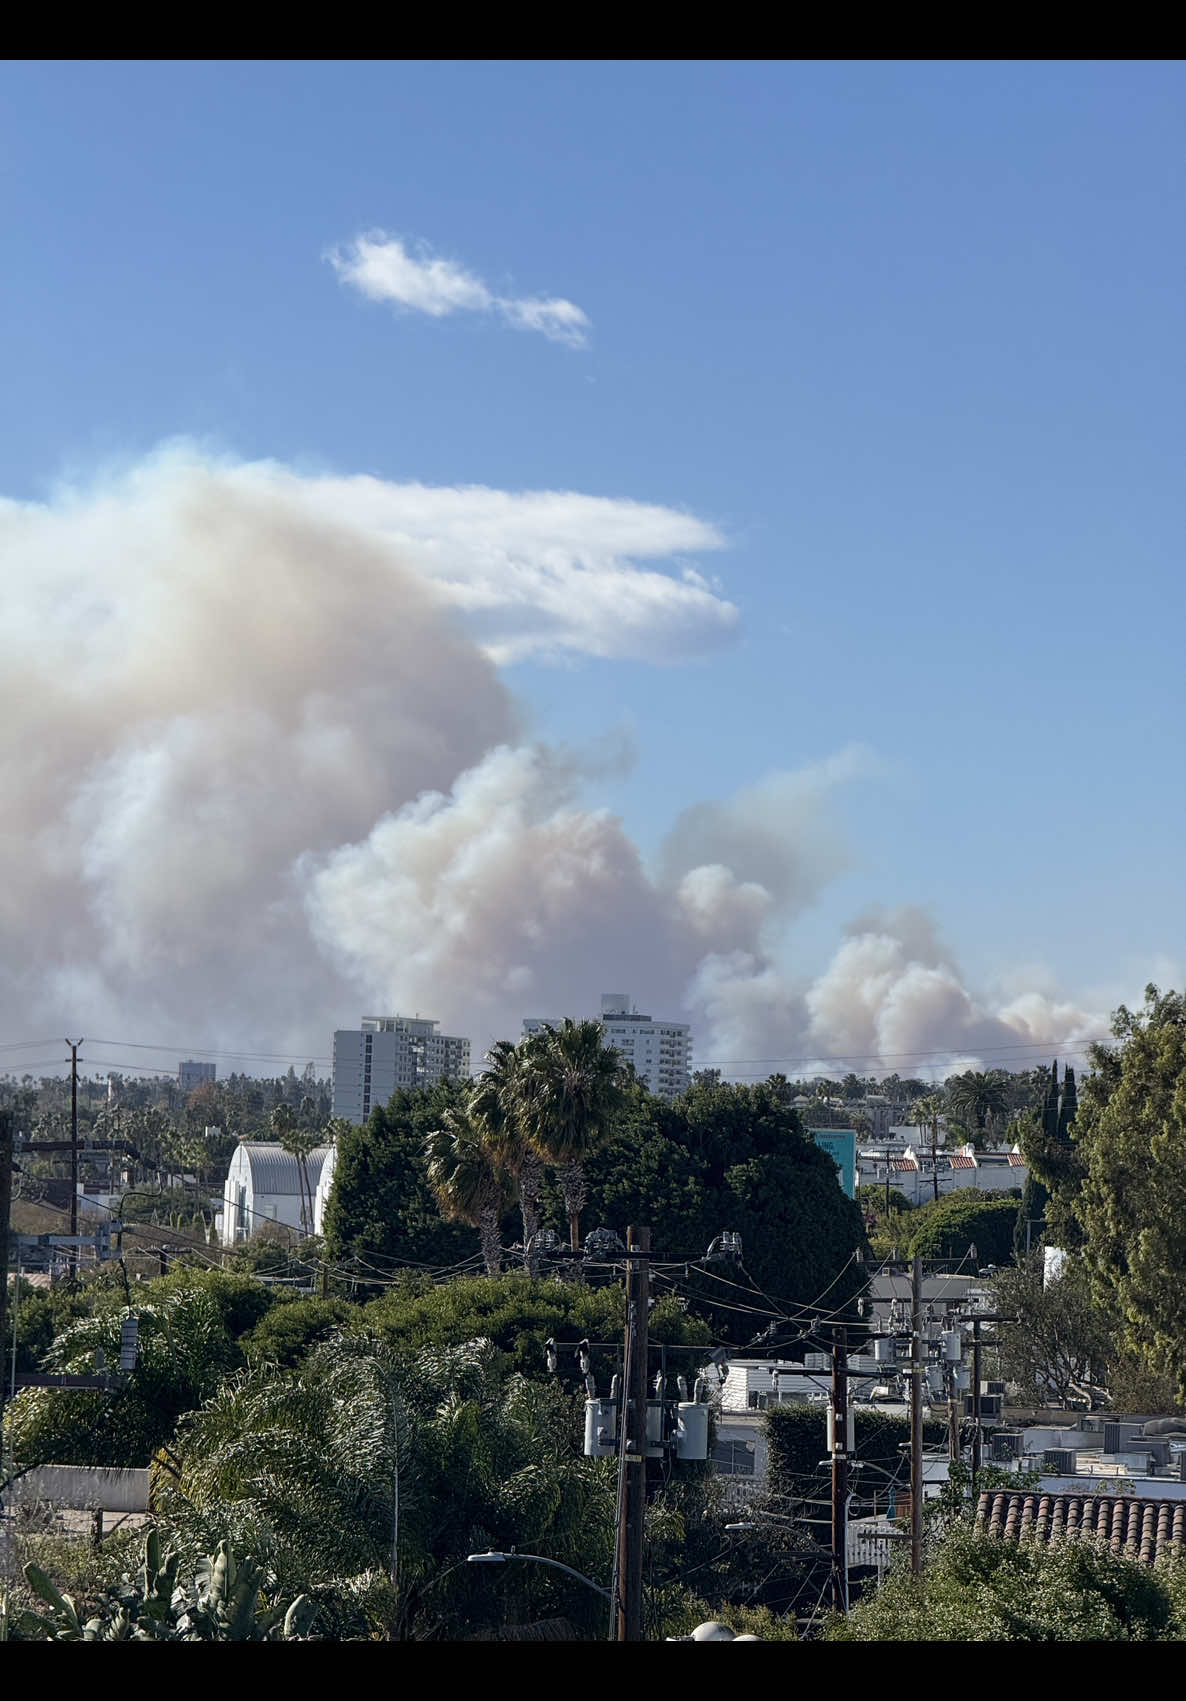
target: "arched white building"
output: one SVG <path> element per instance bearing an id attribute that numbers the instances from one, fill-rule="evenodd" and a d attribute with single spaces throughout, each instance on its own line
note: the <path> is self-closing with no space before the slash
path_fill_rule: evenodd
<path id="1" fill-rule="evenodd" d="M 297 1159 L 276 1143 L 242 1142 L 233 1155 L 224 1188 L 222 1220 L 222 1243 L 231 1246 L 247 1241 L 265 1222 L 273 1222 L 312 1232 L 314 1224 L 302 1223 L 302 1181 Z M 314 1202 L 314 1222 L 322 1170 L 333 1148 L 319 1146 L 305 1159 L 305 1169 Z"/>
<path id="2" fill-rule="evenodd" d="M 314 1200 L 314 1233 L 320 1236 L 324 1234 L 325 1214 L 336 1171 L 338 1148 L 336 1142 L 327 1151 L 316 1186 Z"/>

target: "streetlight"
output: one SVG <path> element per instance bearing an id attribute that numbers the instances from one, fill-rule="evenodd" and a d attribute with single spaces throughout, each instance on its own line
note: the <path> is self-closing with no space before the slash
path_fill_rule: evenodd
<path id="1" fill-rule="evenodd" d="M 607 1599 L 611 1598 L 609 1591 L 588 1577 L 571 1567 L 547 1557 L 527 1553 L 492 1551 L 481 1553 L 474 1553 L 467 1556 L 467 1563 L 490 1564 L 499 1564 L 514 1560 L 537 1563 L 557 1569 L 577 1579 Z"/>

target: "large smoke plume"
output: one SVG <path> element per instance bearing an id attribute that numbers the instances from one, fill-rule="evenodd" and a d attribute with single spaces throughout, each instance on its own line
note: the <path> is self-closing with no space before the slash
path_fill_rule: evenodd
<path id="1" fill-rule="evenodd" d="M 711 526 L 668 509 L 561 494 L 436 489 L 224 463 L 182 447 L 44 505 L 0 504 L 7 644 L 0 689 L 4 814 L 0 829 L 1 1018 L 7 1031 L 84 1026 L 109 1037 L 325 1056 L 331 1030 L 371 1010 L 422 1010 L 476 1042 L 517 1034 L 521 1016 L 587 1013 L 604 987 L 630 987 L 657 1014 L 690 1013 L 700 1055 L 742 1075 L 764 1060 L 851 1057 L 857 1067 L 910 1065 L 924 1050 L 989 1061 L 1023 1040 L 1060 1045 L 1099 1029 L 1099 1019 L 1035 992 L 994 1010 L 974 998 L 925 914 L 900 911 L 862 917 L 814 984 L 787 972 L 786 929 L 846 863 L 828 799 L 868 771 L 859 749 L 684 812 L 650 870 L 618 820 L 589 804 L 598 779 L 594 758 L 527 742 L 497 663 L 532 653 L 683 659 L 728 639 L 737 613 L 698 571 L 648 567 L 720 545 Z"/>

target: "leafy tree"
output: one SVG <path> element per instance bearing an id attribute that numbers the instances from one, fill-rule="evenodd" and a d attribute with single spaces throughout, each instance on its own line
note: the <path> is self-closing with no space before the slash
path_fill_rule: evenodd
<path id="1" fill-rule="evenodd" d="M 875 1593 L 855 1605 L 846 1619 L 833 1621 L 828 1632 L 830 1639 L 857 1641 L 1145 1641 L 1174 1639 L 1174 1598 L 1165 1578 L 1154 1569 L 1112 1554 L 1105 1546 L 1088 1541 L 1019 1544 L 977 1532 L 961 1521 L 952 1527 L 918 1579 L 899 1566 Z"/>
<path id="2" fill-rule="evenodd" d="M 1027 1174 L 1027 1178 L 1022 1191 L 1022 1199 L 1014 1234 L 1014 1259 L 1019 1263 L 1043 1244 L 1047 1210 L 1050 1198 L 1049 1191 L 1031 1169 Z"/>
<path id="3" fill-rule="evenodd" d="M 1186 1268 L 1186 1005 L 1178 993 L 1162 994 L 1151 984 L 1141 1013 L 1120 1008 L 1112 1024 L 1117 1048 L 1098 1046 L 1092 1050 L 1093 1070 L 1085 1082 L 1076 1122 L 1076 1154 L 1087 1171 L 1073 1208 L 1084 1234 L 1084 1255 L 1101 1299 L 1122 1318 L 1124 1344 L 1155 1373 L 1175 1381 L 1181 1398 L 1186 1400 L 1186 1286 L 1180 1275 Z"/>
<path id="4" fill-rule="evenodd" d="M 552 1338 L 560 1347 L 559 1381 L 574 1391 L 580 1383 L 574 1349 L 581 1340 L 616 1343 L 607 1354 L 593 1350 L 594 1370 L 604 1380 L 614 1370 L 625 1321 L 625 1299 L 619 1281 L 600 1286 L 531 1279 L 522 1274 L 505 1274 L 495 1279 L 463 1278 L 435 1285 L 425 1279 L 392 1289 L 366 1306 L 362 1324 L 403 1358 L 426 1349 L 442 1349 L 464 1339 L 489 1339 L 505 1367 L 532 1378 L 545 1377 L 545 1343 Z M 707 1324 L 682 1310 L 677 1297 L 669 1295 L 660 1299 L 649 1314 L 651 1339 L 672 1345 L 708 1345 L 712 1337 Z"/>
<path id="5" fill-rule="evenodd" d="M 517 1566 L 507 1579 L 464 1564 L 466 1553 L 486 1548 L 540 1551 L 608 1581 L 613 1552 L 614 1482 L 612 1467 L 579 1455 L 569 1400 L 560 1390 L 504 1374 L 489 1343 L 474 1342 L 401 1360 L 372 1342 L 356 1337 L 327 1342 L 296 1372 L 262 1367 L 231 1383 L 179 1429 L 180 1490 L 162 1504 L 185 1553 L 201 1551 L 211 1529 L 223 1529 L 237 1546 L 248 1541 L 282 1592 L 307 1591 L 328 1634 L 359 1634 L 363 1614 L 349 1609 L 392 1564 L 395 1487 L 399 1483 L 398 1588 L 387 1593 L 388 1633 L 397 1636 L 472 1634 L 473 1626 L 511 1611 L 561 1610 L 577 1624 L 603 1631 L 603 1609 L 586 1588 L 541 1568 Z"/>
<path id="6" fill-rule="evenodd" d="M 522 1114 L 527 1135 L 543 1159 L 557 1169 L 565 1199 L 572 1251 L 579 1248 L 579 1220 L 586 1198 L 584 1166 L 588 1158 L 606 1142 L 623 1101 L 622 1072 L 617 1052 L 603 1045 L 603 1028 L 599 1022 L 565 1020 L 559 1028 L 548 1027 L 522 1042 L 522 1072 L 525 1079 Z"/>
<path id="7" fill-rule="evenodd" d="M 780 1306 L 809 1305 L 826 1290 L 826 1309 L 842 1311 L 863 1281 L 854 1255 L 864 1236 L 860 1210 L 839 1188 L 834 1161 L 803 1132 L 796 1112 L 771 1083 L 695 1085 L 671 1105 L 637 1087 L 629 1091 L 612 1140 L 588 1163 L 589 1219 L 621 1231 L 630 1223 L 650 1226 L 655 1247 L 666 1256 L 701 1261 L 711 1240 L 725 1228 L 741 1233 L 745 1271 L 693 1270 L 681 1287 L 712 1319 L 719 1338 L 747 1343 Z M 750 1290 L 748 1303 L 730 1282 Z"/>
<path id="8" fill-rule="evenodd" d="M 1000 1325 L 1002 1375 L 1021 1386 L 1024 1395 L 1045 1402 L 1052 1399 L 1065 1403 L 1071 1397 L 1085 1401 L 1093 1411 L 1104 1399 L 1105 1365 L 1113 1350 L 1113 1322 L 1092 1297 L 1088 1275 L 1080 1260 L 1070 1258 L 1060 1278 L 1045 1287 L 1041 1251 L 1002 1272 L 992 1282 L 996 1310 L 1003 1315 L 1016 1316 L 1017 1323 Z"/>
<path id="9" fill-rule="evenodd" d="M 1018 1198 L 1003 1198 L 970 1188 L 960 1190 L 930 1206 L 911 1243 L 910 1250 L 926 1258 L 955 1259 L 969 1259 L 974 1246 L 976 1264 L 1008 1264 L 1012 1257 L 1014 1232 L 1019 1206 Z"/>
<path id="10" fill-rule="evenodd" d="M 702 1254 L 722 1225 L 712 1203 L 713 1189 L 707 1184 L 704 1161 L 695 1154 L 683 1114 L 688 1101 L 686 1097 L 673 1106 L 647 1092 L 642 1084 L 633 1084 L 628 1091 L 612 1137 L 586 1164 L 587 1221 L 623 1233 L 630 1224 L 651 1226 L 655 1246 L 676 1256 Z"/>
<path id="11" fill-rule="evenodd" d="M 462 1263 L 477 1250 L 477 1235 L 469 1226 L 444 1222 L 428 1181 L 425 1139 L 441 1122 L 446 1110 L 463 1105 L 467 1090 L 448 1082 L 427 1089 L 398 1091 L 386 1107 L 376 1108 L 366 1126 L 351 1129 L 339 1141 L 337 1169 L 325 1217 L 326 1249 L 331 1262 L 355 1261 L 361 1283 L 391 1276 L 393 1269 L 413 1263 L 447 1268 Z"/>
<path id="12" fill-rule="evenodd" d="M 1082 1231 L 1074 1210 L 1086 1171 L 1076 1144 L 1075 1124 L 1078 1104 L 1074 1069 L 1067 1067 L 1061 1091 L 1056 1060 L 1043 1078 L 1045 1086 L 1040 1110 L 1033 1110 L 1018 1121 L 1018 1140 L 1029 1169 L 1029 1200 L 1018 1224 L 1018 1251 L 1026 1247 L 1026 1223 L 1035 1215 L 1046 1218 L 1045 1238 L 1064 1249 L 1073 1250 L 1082 1244 Z"/>
<path id="13" fill-rule="evenodd" d="M 211 1297 L 200 1289 L 175 1292 L 159 1302 L 100 1311 L 67 1326 L 44 1356 L 47 1369 L 75 1374 L 94 1374 L 97 1350 L 101 1350 L 108 1366 L 119 1366 L 121 1322 L 132 1314 L 139 1320 L 139 1355 L 126 1387 L 101 1392 L 27 1388 L 7 1407 L 12 1454 L 20 1466 L 52 1463 L 142 1468 L 169 1439 L 180 1416 L 201 1403 L 218 1385 L 224 1375 L 243 1363 L 242 1354 L 228 1336 Z"/>
<path id="14" fill-rule="evenodd" d="M 94 1300 L 81 1281 L 73 1281 L 45 1289 L 37 1289 L 25 1280 L 18 1282 L 14 1278 L 10 1294 L 11 1318 L 17 1345 L 16 1372 L 33 1373 L 39 1369 L 56 1336 L 66 1327 L 92 1311 Z"/>
<path id="15" fill-rule="evenodd" d="M 805 1403 L 791 1403 L 768 1407 L 764 1419 L 769 1448 L 769 1489 L 775 1497 L 793 1498 L 818 1495 L 824 1486 L 826 1472 L 819 1465 L 826 1451 L 826 1416 L 822 1408 Z M 884 1504 L 884 1485 L 899 1473 L 904 1449 L 910 1442 L 909 1420 L 879 1411 L 857 1408 L 854 1417 L 855 1458 L 870 1466 L 868 1489 L 876 1488 Z M 941 1445 L 946 1439 L 946 1425 L 931 1422 L 923 1426 L 926 1445 Z"/>
<path id="16" fill-rule="evenodd" d="M 298 1365 L 316 1345 L 346 1328 L 358 1319 L 358 1308 L 343 1300 L 320 1298 L 299 1298 L 273 1307 L 239 1343 L 250 1364 L 271 1363 L 287 1368 Z"/>

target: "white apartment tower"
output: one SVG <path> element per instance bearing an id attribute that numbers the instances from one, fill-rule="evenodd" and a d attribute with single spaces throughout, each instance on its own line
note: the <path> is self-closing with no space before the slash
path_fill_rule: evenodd
<path id="1" fill-rule="evenodd" d="M 692 1047 L 689 1025 L 657 1020 L 634 1009 L 626 993 L 602 994 L 600 1019 L 604 1032 L 604 1045 L 616 1049 L 624 1061 L 630 1064 L 654 1095 L 673 1099 L 690 1086 Z M 523 1035 L 537 1033 L 547 1026 L 559 1027 L 561 1023 L 554 1019 L 526 1018 L 523 1023 Z"/>
<path id="2" fill-rule="evenodd" d="M 426 1087 L 447 1079 L 466 1079 L 470 1073 L 470 1040 L 437 1032 L 438 1021 L 400 1016 L 364 1018 L 359 1030 L 336 1030 L 333 1045 L 333 1115 L 359 1126 L 366 1121 L 375 1107 L 385 1105 L 397 1089 Z"/>

